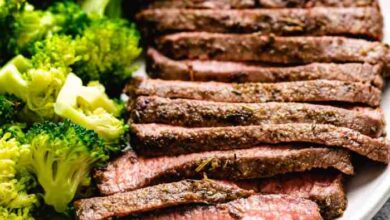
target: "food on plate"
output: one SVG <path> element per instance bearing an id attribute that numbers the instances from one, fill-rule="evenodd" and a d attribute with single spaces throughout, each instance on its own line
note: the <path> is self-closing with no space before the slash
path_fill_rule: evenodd
<path id="1" fill-rule="evenodd" d="M 210 10 L 178 9 L 146 9 L 137 14 L 136 18 L 145 36 L 153 36 L 165 33 L 184 31 L 200 31 L 216 33 L 250 33 L 259 32 L 263 34 L 288 35 L 309 35 L 313 36 L 334 35 L 344 35 L 364 37 L 370 39 L 379 40 L 382 38 L 383 20 L 380 11 L 374 7 L 348 8 L 323 8 L 319 7 L 310 9 L 283 9 L 229 10 Z"/>
<path id="2" fill-rule="evenodd" d="M 291 197 L 286 195 L 255 195 L 248 198 L 235 200 L 229 203 L 206 206 L 200 206 L 168 210 L 165 212 L 147 215 L 139 217 L 138 219 L 155 220 L 181 219 L 185 220 L 196 219 L 210 219 L 214 218 L 230 220 L 241 219 L 263 219 L 267 220 L 278 219 L 292 219 L 315 220 L 321 220 L 322 218 L 319 212 L 319 208 L 314 202 L 300 198 Z"/>
<path id="3" fill-rule="evenodd" d="M 291 37 L 282 37 L 270 35 L 263 35 L 258 33 L 250 34 L 230 34 L 195 32 L 184 32 L 167 35 L 156 39 L 157 48 L 164 54 L 175 59 L 195 59 L 208 60 L 231 61 L 255 61 L 279 64 L 299 64 L 317 62 L 367 62 L 372 64 L 381 63 L 388 63 L 390 59 L 389 48 L 380 42 L 373 42 L 360 39 L 356 39 L 341 37 L 326 36 L 308 37 L 297 36 Z"/>
<path id="4" fill-rule="evenodd" d="M 244 103 L 284 102 L 318 102 L 322 103 L 329 102 L 338 102 L 364 104 L 376 107 L 380 105 L 381 97 L 381 90 L 369 84 L 359 83 L 354 83 L 332 80 L 316 80 L 289 82 L 267 83 L 238 83 L 202 82 L 178 81 L 172 81 L 157 79 L 136 78 L 128 87 L 128 92 L 130 96 L 156 96 L 168 98 L 178 98 L 221 102 Z"/>
<path id="5" fill-rule="evenodd" d="M 165 156 L 149 158 L 136 155 L 134 152 L 128 152 L 120 157 L 110 162 L 105 169 L 99 170 L 95 174 L 99 189 L 102 194 L 107 195 L 128 191 L 168 181 L 173 180 L 201 177 L 205 174 L 208 178 L 239 180 L 274 176 L 280 174 L 308 171 L 317 168 L 324 169 L 333 168 L 348 175 L 354 174 L 350 156 L 346 151 L 339 149 L 331 149 L 323 147 L 312 147 L 298 144 L 296 145 L 287 145 L 271 146 L 267 145 L 257 146 L 247 149 L 240 149 L 224 151 L 211 151 L 174 156 Z"/>
<path id="6" fill-rule="evenodd" d="M 240 198 L 245 198 L 254 194 L 254 191 L 243 189 L 232 184 L 208 180 L 184 180 L 182 181 L 162 184 L 148 187 L 128 192 L 120 193 L 104 197 L 99 197 L 79 200 L 75 202 L 76 212 L 80 220 L 99 219 L 103 219 L 116 216 L 124 216 L 133 214 L 137 214 L 169 207 L 188 204 L 200 204 L 198 203 L 210 204 L 221 203 L 231 201 Z"/>
<path id="7" fill-rule="evenodd" d="M 150 77 L 168 80 L 199 81 L 208 81 L 231 82 L 241 83 L 250 82 L 275 82 L 298 81 L 322 79 L 343 81 L 348 82 L 359 82 L 371 84 L 379 88 L 383 88 L 383 79 L 381 75 L 383 72 L 383 65 L 379 64 L 374 65 L 367 63 L 313 63 L 304 65 L 283 67 L 284 66 L 270 66 L 266 64 L 250 64 L 238 62 L 227 62 L 204 60 L 185 60 L 183 61 L 170 59 L 162 54 L 154 48 L 149 48 L 147 52 L 146 63 L 147 71 Z"/>
<path id="8" fill-rule="evenodd" d="M 175 99 L 163 98 L 155 96 L 139 96 L 135 100 L 131 100 L 129 104 L 129 109 L 133 123 L 140 123 L 144 124 L 151 123 L 167 124 L 172 125 L 188 127 L 211 127 L 256 125 L 271 124 L 302 123 L 306 123 L 329 124 L 337 126 L 350 128 L 372 137 L 381 137 L 384 133 L 385 124 L 382 110 L 366 107 L 346 109 L 341 107 L 336 107 L 325 105 L 302 103 L 282 103 L 278 102 L 258 103 L 235 103 L 215 102 L 199 100 Z"/>
<path id="9" fill-rule="evenodd" d="M 288 0 L 247 0 L 243 1 L 231 0 L 188 0 L 184 1 L 180 0 L 147 0 L 147 7 L 152 8 L 191 8 L 214 9 L 228 9 L 235 8 L 239 9 L 250 8 L 301 8 L 324 7 L 354 7 L 375 6 L 379 5 L 377 0 L 363 0 L 359 1 L 351 0 L 340 0 L 336 1 L 332 0 L 296 0 L 292 1 Z"/>

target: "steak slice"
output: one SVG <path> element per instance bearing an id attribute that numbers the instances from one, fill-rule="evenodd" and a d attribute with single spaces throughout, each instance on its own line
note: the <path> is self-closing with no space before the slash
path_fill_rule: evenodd
<path id="1" fill-rule="evenodd" d="M 263 34 L 273 34 L 282 36 L 299 35 L 326 36 L 324 35 L 341 36 L 353 36 L 376 40 L 381 40 L 383 35 L 383 18 L 378 8 L 374 7 L 348 8 L 323 8 L 304 9 L 262 9 L 240 10 L 222 10 L 216 9 L 212 10 L 196 9 L 150 9 L 144 10 L 137 14 L 136 18 L 141 29 L 145 36 L 151 37 L 165 33 L 181 32 L 186 31 L 202 31 L 216 33 L 247 33 L 260 32 Z"/>
<path id="2" fill-rule="evenodd" d="M 140 217 L 139 219 L 148 220 L 170 220 L 174 219 L 187 220 L 243 220 L 248 219 L 275 220 L 279 219 L 304 220 L 321 220 L 322 218 L 319 212 L 319 208 L 314 202 L 300 198 L 296 198 L 285 195 L 255 195 L 248 198 L 235 200 L 228 203 L 209 206 L 201 206 L 176 209 L 166 211 L 161 213 L 157 213 Z"/>
<path id="3" fill-rule="evenodd" d="M 253 104 L 241 103 L 226 103 L 181 99 L 170 99 L 153 96 L 140 96 L 136 100 L 133 106 L 129 105 L 129 111 L 132 111 L 132 122 L 139 123 L 154 123 L 165 124 L 188 127 L 220 127 L 225 126 L 275 124 L 298 123 L 307 123 L 330 124 L 337 126 L 350 128 L 372 137 L 379 137 L 383 135 L 385 126 L 383 112 L 380 110 L 373 110 L 368 107 L 366 111 L 351 109 L 353 110 L 322 105 L 291 103 L 276 103 L 272 102 L 268 103 Z"/>
<path id="4" fill-rule="evenodd" d="M 95 220 L 106 219 L 110 217 L 121 216 L 125 216 L 147 212 L 169 207 L 188 204 L 195 204 L 199 203 L 210 204 L 221 203 L 230 201 L 241 198 L 245 198 L 254 194 L 254 191 L 246 190 L 231 184 L 209 180 L 182 180 L 184 181 L 162 184 L 136 190 L 130 192 L 120 193 L 105 197 L 99 197 L 79 200 L 75 202 L 76 214 L 80 220 Z"/>
<path id="5" fill-rule="evenodd" d="M 142 78 L 138 78 L 128 87 L 128 91 L 131 96 L 156 96 L 170 98 L 180 98 L 187 99 L 204 100 L 220 102 L 247 103 L 282 102 L 340 102 L 366 104 L 375 107 L 380 106 L 381 96 L 381 90 L 368 84 L 358 83 L 352 83 L 339 81 L 321 80 L 274 83 L 253 83 L 235 84 L 212 82 L 194 82 L 176 81 L 154 80 Z"/>
<path id="6" fill-rule="evenodd" d="M 200 178 L 204 174 L 211 178 L 220 179 L 229 179 L 234 180 L 249 179 L 274 176 L 280 174 L 295 172 L 302 172 L 316 168 L 320 168 L 324 169 L 331 168 L 337 169 L 346 174 L 353 175 L 353 168 L 349 153 L 340 149 L 335 149 L 312 147 L 299 148 L 299 146 L 280 145 L 278 146 L 262 146 L 249 149 L 242 149 L 222 151 L 214 151 L 175 156 L 167 156 L 152 158 L 137 157 L 134 152 L 128 152 L 115 160 L 109 163 L 105 169 L 96 171 L 95 175 L 98 188 L 102 194 L 107 195 L 136 189 L 155 184 L 189 178 Z"/>
<path id="7" fill-rule="evenodd" d="M 188 8 L 211 9 L 229 9 L 236 8 L 240 9 L 245 8 L 308 8 L 325 6 L 326 7 L 356 7 L 373 6 L 377 6 L 378 2 L 375 0 L 358 0 L 360 1 L 352 0 L 184 0 L 149 0 L 148 8 Z"/>
<path id="8" fill-rule="evenodd" d="M 362 64 L 358 63 L 336 64 L 332 63 L 314 63 L 300 66 L 286 67 L 270 67 L 263 64 L 250 64 L 234 62 L 208 61 L 194 60 L 176 61 L 166 57 L 153 48 L 149 48 L 147 54 L 147 72 L 153 78 L 160 78 L 166 80 L 203 81 L 235 82 L 239 83 L 250 82 L 273 82 L 296 81 L 313 80 L 322 79 L 335 80 L 349 82 L 359 82 L 371 84 L 379 88 L 383 88 L 383 78 L 381 77 L 383 66 L 379 64 L 373 65 L 366 63 Z"/>
<path id="9" fill-rule="evenodd" d="M 255 34 L 229 34 L 198 32 L 182 33 L 167 35 L 157 39 L 157 46 L 163 53 L 175 59 L 196 59 L 207 60 L 211 59 L 223 61 L 256 61 L 269 63 L 290 64 L 299 64 L 317 62 L 366 62 L 374 64 L 379 63 L 388 63 L 390 59 L 389 47 L 379 42 L 372 42 L 364 40 L 339 37 L 330 37 L 326 36 L 318 37 L 279 37 Z"/>
<path id="10" fill-rule="evenodd" d="M 319 172 L 309 172 L 311 173 L 297 174 L 291 174 L 260 180 L 252 180 L 233 182 L 242 189 L 252 190 L 258 193 L 265 194 L 286 194 L 295 197 L 305 198 L 315 202 L 319 205 L 322 216 L 326 219 L 334 219 L 342 215 L 347 206 L 347 200 L 345 191 L 343 185 L 343 179 L 341 174 L 337 174 L 333 172 L 329 173 Z"/>
<path id="11" fill-rule="evenodd" d="M 209 128 L 188 128 L 154 124 L 131 124 L 131 146 L 140 154 L 146 156 L 177 155 L 195 152 L 200 152 L 214 150 L 223 150 L 244 148 L 248 148 L 262 144 L 274 144 L 302 142 L 307 143 L 325 145 L 331 147 L 338 147 L 350 150 L 373 160 L 388 163 L 390 159 L 389 151 L 390 143 L 386 140 L 382 138 L 375 139 L 348 128 L 337 127 L 332 125 L 290 123 L 292 124 L 265 124 L 258 126 L 215 127 Z"/>

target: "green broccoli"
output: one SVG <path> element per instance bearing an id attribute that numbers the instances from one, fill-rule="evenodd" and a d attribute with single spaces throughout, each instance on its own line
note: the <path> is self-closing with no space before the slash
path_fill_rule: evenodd
<path id="1" fill-rule="evenodd" d="M 23 220 L 33 220 L 32 212 L 38 205 L 38 197 L 34 194 L 30 194 L 27 192 L 36 185 L 34 179 L 21 164 L 22 157 L 24 149 L 12 136 L 9 132 L 3 133 L 1 128 L 0 131 L 1 135 L 0 140 L 0 165 L 1 169 L 0 180 L 0 219 Z"/>
<path id="2" fill-rule="evenodd" d="M 80 55 L 81 59 L 72 66 L 73 72 L 77 75 L 82 78 L 84 82 L 88 82 L 92 80 L 98 80 L 106 87 L 108 94 L 114 96 L 120 94 L 123 87 L 137 67 L 132 64 L 137 57 L 141 54 L 142 50 L 139 46 L 139 33 L 134 25 L 122 19 L 100 19 L 92 22 L 89 27 L 85 29 L 82 35 L 77 41 L 78 54 Z"/>
<path id="3" fill-rule="evenodd" d="M 19 99 L 14 96 L 10 95 L 0 95 L 0 126 L 4 124 L 9 123 L 15 120 L 17 113 L 22 109 L 23 105 L 23 103 Z"/>
<path id="4" fill-rule="evenodd" d="M 24 5 L 17 8 L 20 10 L 13 10 L 13 13 L 8 13 L 6 22 L 0 22 L 1 30 L 6 34 L 2 37 L 1 48 L 3 49 L 2 58 L 3 60 L 8 59 L 16 55 L 21 54 L 29 56 L 34 46 L 34 43 L 54 34 L 62 34 L 74 36 L 82 32 L 83 29 L 89 24 L 90 20 L 85 12 L 75 3 L 71 1 L 56 2 L 49 8 L 46 10 L 35 10 L 33 6 L 29 4 L 22 4 Z"/>
<path id="5" fill-rule="evenodd" d="M 43 198 L 46 204 L 54 207 L 57 212 L 65 212 L 74 197 L 79 186 L 85 183 L 90 177 L 90 170 L 95 167 L 103 164 L 108 158 L 104 148 L 104 144 L 95 132 L 86 129 L 67 120 L 60 123 L 47 122 L 40 124 L 36 124 L 27 132 L 27 142 L 23 159 L 24 164 L 30 172 L 36 175 L 38 181 L 44 191 Z"/>
<path id="6" fill-rule="evenodd" d="M 83 10 L 88 13 L 90 17 L 97 18 L 102 18 L 106 16 L 106 17 L 113 18 L 118 18 L 122 17 L 122 0 L 79 0 L 76 2 L 78 2 Z"/>
<path id="7" fill-rule="evenodd" d="M 95 131 L 99 136 L 105 140 L 107 149 L 108 147 L 112 151 L 120 150 L 120 146 L 116 146 L 118 142 L 125 133 L 127 127 L 124 122 L 116 117 L 120 116 L 123 107 L 115 102 L 109 99 L 105 92 L 104 87 L 97 82 L 92 82 L 87 86 L 83 86 L 81 79 L 73 74 L 69 74 L 63 87 L 57 98 L 55 105 L 55 111 L 58 115 L 84 127 Z"/>

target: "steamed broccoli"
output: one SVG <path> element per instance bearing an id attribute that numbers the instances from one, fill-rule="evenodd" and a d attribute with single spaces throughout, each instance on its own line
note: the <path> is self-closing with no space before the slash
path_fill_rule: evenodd
<path id="1" fill-rule="evenodd" d="M 110 151 L 115 151 L 120 150 L 120 146 L 117 146 L 118 142 L 125 133 L 127 127 L 123 121 L 117 118 L 121 113 L 123 106 L 109 99 L 105 92 L 104 87 L 97 82 L 92 82 L 87 86 L 83 86 L 81 79 L 73 74 L 69 74 L 65 83 L 59 95 L 55 104 L 55 112 L 60 116 L 64 118 L 69 119 L 75 123 L 80 125 L 88 129 L 94 130 L 99 136 L 105 140 L 106 148 L 111 148 Z"/>
<path id="2" fill-rule="evenodd" d="M 25 146 L 25 153 L 23 159 L 24 165 L 26 165 L 29 171 L 36 175 L 38 181 L 44 191 L 43 198 L 46 204 L 53 206 L 57 212 L 66 212 L 68 205 L 72 200 L 79 186 L 87 181 L 90 177 L 90 170 L 95 167 L 100 165 L 108 159 L 104 148 L 104 144 L 95 132 L 86 129 L 67 120 L 63 122 L 59 123 L 47 122 L 35 125 L 27 132 L 27 144 Z"/>
<path id="3" fill-rule="evenodd" d="M 10 95 L 0 95 L 0 126 L 5 125 L 3 124 L 9 123 L 15 120 L 17 114 L 21 109 L 23 107 L 23 103 L 19 99 L 14 96 Z"/>
<path id="4" fill-rule="evenodd" d="M 121 93 L 121 89 L 131 76 L 137 67 L 132 64 L 142 51 L 139 45 L 139 34 L 135 26 L 122 19 L 101 19 L 93 22 L 89 27 L 85 29 L 81 37 L 77 41 L 78 53 L 81 57 L 81 60 L 77 62 L 72 66 L 73 72 L 83 79 L 84 82 L 88 82 L 92 80 L 99 80 L 102 84 L 106 86 L 107 90 L 110 95 L 117 95 Z"/>
<path id="5" fill-rule="evenodd" d="M 27 56 L 31 54 L 35 42 L 42 40 L 53 34 L 65 34 L 74 36 L 82 32 L 83 28 L 87 26 L 90 21 L 85 12 L 75 3 L 71 1 L 64 1 L 55 3 L 45 11 L 39 10 L 35 10 L 33 6 L 29 4 L 24 4 L 18 7 L 18 10 L 13 10 L 12 13 L 8 13 L 6 22 L 0 22 L 0 27 L 5 35 L 2 38 L 1 46 L 2 50 L 2 59 L 8 59 L 16 55 L 21 54 Z"/>
<path id="6" fill-rule="evenodd" d="M 1 169 L 0 180 L 0 219 L 23 220 L 33 220 L 32 213 L 33 209 L 38 205 L 38 200 L 36 194 L 30 194 L 27 192 L 36 185 L 33 177 L 26 171 L 21 164 L 21 158 L 24 151 L 20 144 L 12 137 L 11 133 L 4 133 L 2 129 L 0 129 L 0 165 Z"/>
<path id="7" fill-rule="evenodd" d="M 78 0 L 77 2 L 81 5 L 82 9 L 86 12 L 92 17 L 99 18 L 101 18 L 105 16 L 112 18 L 120 18 L 122 15 L 122 0 Z"/>

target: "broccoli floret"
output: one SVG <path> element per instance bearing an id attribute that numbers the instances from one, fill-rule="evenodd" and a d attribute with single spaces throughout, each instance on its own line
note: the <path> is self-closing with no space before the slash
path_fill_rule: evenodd
<path id="1" fill-rule="evenodd" d="M 2 44 L 4 51 L 2 55 L 3 59 L 12 57 L 16 55 L 21 54 L 28 56 L 31 54 L 34 47 L 34 43 L 54 34 L 62 34 L 75 36 L 80 33 L 89 24 L 90 20 L 87 15 L 76 3 L 69 1 L 62 2 L 58 2 L 46 10 L 35 10 L 32 5 L 26 4 L 18 11 L 7 17 L 7 22 L 5 22 L 1 29 L 6 35 L 2 37 L 3 41 Z"/>
<path id="2" fill-rule="evenodd" d="M 72 200 L 79 186 L 85 183 L 90 177 L 90 170 L 95 167 L 100 165 L 108 159 L 108 157 L 104 149 L 104 144 L 95 132 L 86 129 L 67 120 L 60 123 L 47 122 L 40 124 L 36 124 L 27 132 L 27 144 L 25 146 L 25 152 L 23 160 L 29 171 L 36 175 L 38 181 L 44 191 L 43 198 L 46 204 L 54 207 L 57 212 L 66 212 L 68 205 Z"/>
<path id="3" fill-rule="evenodd" d="M 83 86 L 81 79 L 73 74 L 69 74 L 67 79 L 59 95 L 55 104 L 55 111 L 58 115 L 84 127 L 95 131 L 105 142 L 110 151 L 115 151 L 120 150 L 120 146 L 118 146 L 118 142 L 125 133 L 127 127 L 123 120 L 116 118 L 121 115 L 122 106 L 111 100 L 108 97 L 105 93 L 104 87 L 97 82 L 92 82 L 87 86 Z"/>
<path id="4" fill-rule="evenodd" d="M 27 104 L 22 112 L 23 119 L 30 122 L 49 120 L 55 120 L 58 118 L 54 112 L 54 103 L 60 90 L 67 76 L 71 70 L 69 65 L 77 61 L 76 52 L 71 37 L 55 35 L 42 41 L 35 44 L 34 51 L 34 55 L 30 60 L 20 55 L 16 57 L 3 67 L 0 71 L 0 94 L 13 94 Z"/>
<path id="5" fill-rule="evenodd" d="M 83 79 L 84 82 L 88 82 L 94 80 L 98 80 L 106 87 L 108 94 L 114 96 L 121 93 L 121 89 L 131 76 L 138 66 L 131 65 L 143 50 L 139 47 L 139 34 L 134 24 L 132 24 L 122 19 L 101 19 L 95 21 L 87 28 L 86 28 L 81 37 L 77 39 L 78 53 L 82 58 L 72 66 L 73 72 Z"/>
<path id="6" fill-rule="evenodd" d="M 0 142 L 0 164 L 1 168 L 0 183 L 0 219 L 23 220 L 33 220 L 32 212 L 37 205 L 38 207 L 38 200 L 36 194 L 30 194 L 27 192 L 36 185 L 34 179 L 21 164 L 22 164 L 21 158 L 24 153 L 23 147 L 14 139 L 10 133 L 6 132 L 1 135 Z"/>
<path id="7" fill-rule="evenodd" d="M 12 95 L 0 95 L 0 126 L 4 124 L 9 123 L 15 120 L 17 113 L 22 109 L 23 105 L 22 101 L 16 97 Z"/>

